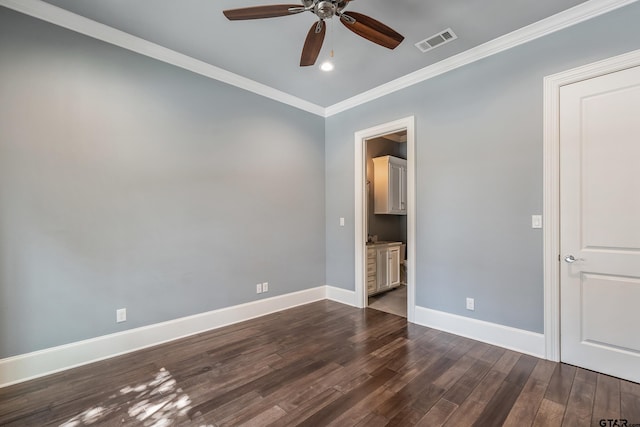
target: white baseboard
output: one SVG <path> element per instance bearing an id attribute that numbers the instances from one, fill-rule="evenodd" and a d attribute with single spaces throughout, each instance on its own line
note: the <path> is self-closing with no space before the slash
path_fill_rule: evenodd
<path id="1" fill-rule="evenodd" d="M 0 388 L 120 355 L 188 336 L 323 299 L 327 299 L 355 307 L 355 292 L 331 286 L 321 286 L 310 289 L 243 304 L 103 336 L 12 357 L 0 360 Z M 543 358 L 545 357 L 545 346 L 544 335 L 527 331 L 416 306 L 414 323 Z"/>
<path id="2" fill-rule="evenodd" d="M 355 291 L 352 291 L 326 285 L 326 299 L 338 302 L 343 304 L 352 306 L 357 307 L 356 300 Z"/>
<path id="3" fill-rule="evenodd" d="M 545 339 L 543 334 L 533 332 L 461 316 L 417 306 L 415 310 L 415 323 L 454 334 L 541 358 L 545 358 Z"/>
<path id="4" fill-rule="evenodd" d="M 7 358 L 0 360 L 0 388 L 39 377 L 145 348 L 213 329 L 247 320 L 300 305 L 324 299 L 328 293 L 325 286 L 310 289 L 234 306 L 103 336 Z"/>

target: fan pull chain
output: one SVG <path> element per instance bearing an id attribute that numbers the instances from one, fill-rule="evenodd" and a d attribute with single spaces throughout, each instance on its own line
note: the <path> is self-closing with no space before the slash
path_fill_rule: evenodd
<path id="1" fill-rule="evenodd" d="M 330 30 L 331 46 L 330 57 L 333 58 L 334 56 L 334 39 L 333 34 L 334 30 L 334 21 L 335 20 L 331 19 L 331 26 Z"/>

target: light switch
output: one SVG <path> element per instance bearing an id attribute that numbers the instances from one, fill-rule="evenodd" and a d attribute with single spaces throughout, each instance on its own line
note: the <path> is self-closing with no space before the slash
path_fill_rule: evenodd
<path id="1" fill-rule="evenodd" d="M 344 217 L 340 217 L 339 222 L 340 226 L 345 226 L 345 219 Z"/>
<path id="2" fill-rule="evenodd" d="M 535 229 L 541 229 L 542 227 L 542 215 L 532 215 L 531 218 L 531 227 Z"/>

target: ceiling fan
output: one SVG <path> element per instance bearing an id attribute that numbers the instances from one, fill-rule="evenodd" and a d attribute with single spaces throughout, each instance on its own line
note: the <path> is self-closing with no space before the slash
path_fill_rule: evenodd
<path id="1" fill-rule="evenodd" d="M 326 29 L 325 20 L 337 16 L 345 27 L 356 34 L 372 42 L 390 49 L 394 49 L 404 40 L 403 36 L 384 24 L 366 15 L 355 12 L 342 12 L 352 0 L 302 0 L 303 5 L 291 4 L 282 4 L 250 7 L 226 10 L 222 13 L 230 20 L 244 20 L 268 18 L 292 15 L 309 11 L 316 15 L 319 19 L 310 29 L 307 35 L 301 55 L 300 66 L 309 66 L 314 65 L 319 54 L 324 40 Z"/>

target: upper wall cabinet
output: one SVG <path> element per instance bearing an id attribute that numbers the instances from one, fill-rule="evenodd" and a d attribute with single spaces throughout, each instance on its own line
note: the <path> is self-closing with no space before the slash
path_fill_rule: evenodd
<path id="1" fill-rule="evenodd" d="M 374 214 L 385 214 L 406 215 L 406 196 L 407 192 L 406 188 L 407 176 L 407 161 L 403 159 L 391 156 L 384 156 L 373 158 L 374 170 Z"/>

